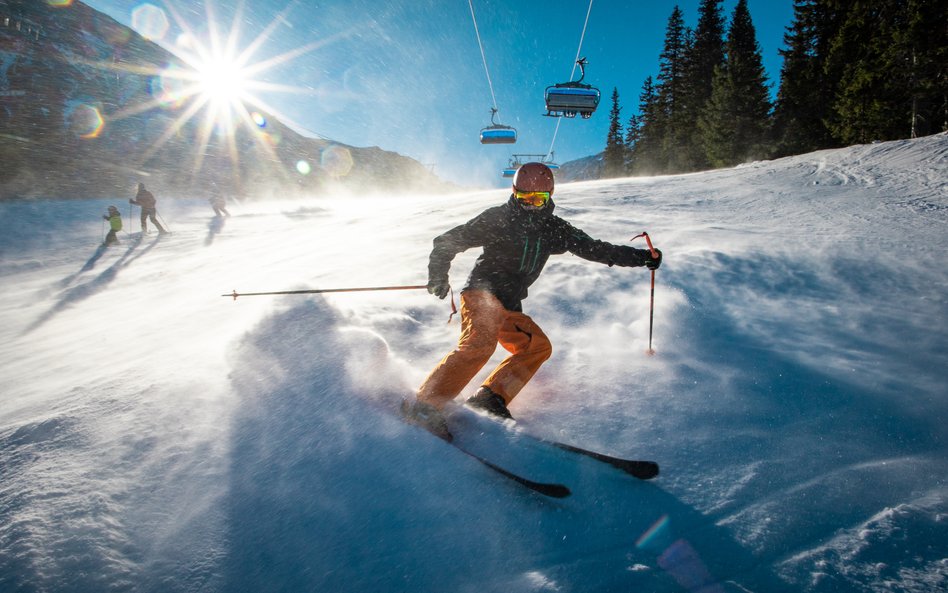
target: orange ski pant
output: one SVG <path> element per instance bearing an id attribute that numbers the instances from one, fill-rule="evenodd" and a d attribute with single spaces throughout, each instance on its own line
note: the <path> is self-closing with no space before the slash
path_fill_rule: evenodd
<path id="1" fill-rule="evenodd" d="M 494 352 L 499 342 L 511 355 L 501 362 L 482 385 L 503 397 L 508 405 L 552 353 L 552 346 L 548 338 L 530 317 L 522 313 L 507 310 L 493 294 L 480 290 L 470 290 L 461 295 L 461 317 L 462 331 L 457 348 L 443 358 L 420 387 L 417 396 L 418 400 L 440 408 L 458 395 L 486 364 Z"/>

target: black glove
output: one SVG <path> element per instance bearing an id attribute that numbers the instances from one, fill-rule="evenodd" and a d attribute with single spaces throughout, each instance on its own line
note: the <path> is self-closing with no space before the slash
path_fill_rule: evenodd
<path id="1" fill-rule="evenodd" d="M 436 296 L 440 299 L 444 299 L 448 294 L 450 289 L 450 285 L 447 279 L 438 280 L 430 279 L 427 285 L 428 292 Z"/>
<path id="2" fill-rule="evenodd" d="M 662 253 L 659 249 L 655 249 L 656 257 L 650 255 L 650 259 L 645 264 L 648 269 L 652 270 L 656 270 L 660 267 L 662 260 Z"/>

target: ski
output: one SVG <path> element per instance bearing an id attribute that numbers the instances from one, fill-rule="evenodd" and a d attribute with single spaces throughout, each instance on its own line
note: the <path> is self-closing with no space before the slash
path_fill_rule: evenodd
<path id="1" fill-rule="evenodd" d="M 564 498 L 570 496 L 571 492 L 567 486 L 559 483 L 549 483 L 533 481 L 503 468 L 476 454 L 454 445 L 456 449 L 478 461 L 487 467 L 507 478 L 533 491 L 546 496 L 556 498 Z"/>
<path id="2" fill-rule="evenodd" d="M 476 460 L 486 467 L 515 482 L 529 489 L 545 496 L 556 498 L 564 498 L 570 496 L 571 492 L 567 486 L 559 483 L 550 483 L 534 481 L 504 468 L 475 453 L 467 450 L 454 442 L 450 434 L 445 435 L 437 434 L 424 426 L 407 418 L 405 412 L 405 405 L 404 401 L 399 414 L 401 420 L 423 430 L 440 439 L 462 453 Z"/>
<path id="3" fill-rule="evenodd" d="M 538 439 L 560 449 L 579 454 L 607 464 L 621 470 L 630 475 L 643 480 L 648 480 L 656 477 L 659 473 L 659 468 L 658 464 L 652 461 L 624 459 L 607 455 L 560 442 Z"/>
<path id="4" fill-rule="evenodd" d="M 560 449 L 588 457 L 595 460 L 605 463 L 641 480 L 649 480 L 659 475 L 659 465 L 654 461 L 626 459 L 612 456 L 561 442 L 555 441 L 537 436 L 524 432 L 525 436 Z M 486 412 L 468 407 L 475 413 L 496 422 L 505 423 L 506 419 L 499 418 Z"/>

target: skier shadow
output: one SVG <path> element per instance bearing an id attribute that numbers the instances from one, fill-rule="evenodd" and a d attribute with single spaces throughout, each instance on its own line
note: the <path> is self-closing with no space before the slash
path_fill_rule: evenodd
<path id="1" fill-rule="evenodd" d="M 383 337 L 368 328 L 358 327 L 321 298 L 312 298 L 265 319 L 233 349 L 230 378 L 236 398 L 231 437 L 228 495 L 222 503 L 229 546 L 219 568 L 224 590 L 441 591 L 536 591 L 537 578 L 571 591 L 673 591 L 788 590 L 723 528 L 661 487 L 661 479 L 645 483 L 603 464 L 538 443 L 507 442 L 484 436 L 508 454 L 505 464 L 523 456 L 516 471 L 538 471 L 537 479 L 562 479 L 574 492 L 568 499 L 552 499 L 538 495 L 488 469 L 451 446 L 383 411 L 412 392 L 406 364 L 393 355 Z"/>
<path id="2" fill-rule="evenodd" d="M 94 253 L 78 271 L 64 278 L 57 283 L 58 288 L 64 288 L 68 286 L 77 278 L 84 273 L 90 271 L 94 268 L 98 261 L 108 250 L 109 246 L 103 243 L 99 245 Z M 133 249 L 141 242 L 138 238 L 128 249 Z"/>
<path id="3" fill-rule="evenodd" d="M 141 237 L 130 240 L 129 246 L 123 254 L 97 276 L 64 292 L 52 307 L 39 317 L 23 331 L 22 335 L 26 335 L 39 328 L 63 310 L 92 296 L 107 288 L 110 283 L 114 281 L 120 271 L 155 247 L 160 240 L 160 236 L 141 250 L 136 250 L 141 243 Z M 59 284 L 66 287 L 83 272 L 93 268 L 95 263 L 106 249 L 100 246 L 92 257 L 80 271 L 63 280 Z"/>
<path id="4" fill-rule="evenodd" d="M 214 216 L 208 224 L 208 233 L 204 242 L 205 246 L 210 246 L 213 242 L 218 234 L 222 231 L 225 225 L 225 217 L 221 216 Z"/>

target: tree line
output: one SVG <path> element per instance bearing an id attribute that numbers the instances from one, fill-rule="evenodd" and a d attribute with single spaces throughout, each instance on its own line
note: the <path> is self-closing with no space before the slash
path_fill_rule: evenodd
<path id="1" fill-rule="evenodd" d="M 676 6 L 669 17 L 657 77 L 648 77 L 642 85 L 637 112 L 623 124 L 618 88 L 613 90 L 610 124 L 603 156 L 603 177 L 688 172 L 866 142 L 912 138 L 948 130 L 948 4 L 940 0 L 793 0 L 794 17 L 784 36 L 783 63 L 776 100 L 772 102 L 756 34 L 746 0 L 739 0 L 726 27 L 720 0 L 701 0 L 697 27 L 686 27 L 681 9 Z"/>

